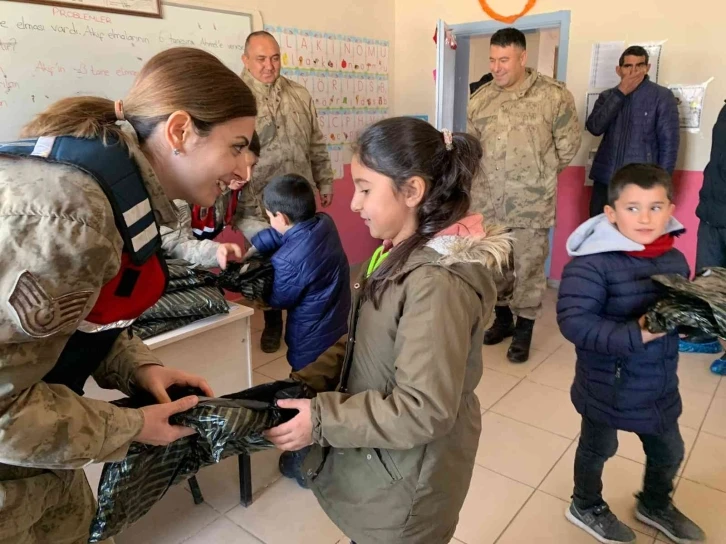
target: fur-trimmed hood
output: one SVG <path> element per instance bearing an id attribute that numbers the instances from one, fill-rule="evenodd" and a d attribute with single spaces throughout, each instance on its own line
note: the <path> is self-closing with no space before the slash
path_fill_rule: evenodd
<path id="1" fill-rule="evenodd" d="M 508 262 L 512 248 L 512 239 L 506 228 L 498 226 L 487 226 L 485 229 L 482 223 L 482 228 L 477 232 L 465 235 L 455 234 L 443 234 L 432 239 L 421 249 L 414 252 L 400 271 L 390 278 L 394 281 L 400 281 L 402 277 L 422 266 L 439 266 L 447 269 L 468 283 L 481 295 L 487 293 L 495 273 L 499 273 Z"/>

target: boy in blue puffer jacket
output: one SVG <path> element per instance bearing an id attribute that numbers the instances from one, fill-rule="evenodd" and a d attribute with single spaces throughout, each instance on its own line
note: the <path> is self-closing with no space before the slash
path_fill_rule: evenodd
<path id="1" fill-rule="evenodd" d="M 572 402 L 582 417 L 582 427 L 575 461 L 573 502 L 566 513 L 567 518 L 602 543 L 635 543 L 635 533 L 611 512 L 602 496 L 602 475 L 605 462 L 617 452 L 617 430 L 636 432 L 642 442 L 647 458 L 643 490 L 638 496 L 636 518 L 657 529 L 677 543 L 705 541 L 703 531 L 676 508 L 671 501 L 673 481 L 684 458 L 684 445 L 677 422 L 682 410 L 677 373 L 679 336 L 675 331 L 668 334 L 653 334 L 646 330 L 643 316 L 661 296 L 660 288 L 650 278 L 657 274 L 678 274 L 688 277 L 689 271 L 685 257 L 673 247 L 674 237 L 683 231 L 682 225 L 673 218 L 672 186 L 669 174 L 656 165 L 632 164 L 617 171 L 609 186 L 609 204 L 602 215 L 592 218 L 577 229 L 567 241 L 568 254 L 574 258 L 563 271 L 557 308 L 558 321 L 562 334 L 576 346 L 577 356 L 576 376 L 571 391 Z"/>
<path id="2" fill-rule="evenodd" d="M 274 271 L 274 280 L 271 294 L 265 302 L 273 308 L 288 311 L 285 339 L 288 349 L 287 358 L 293 370 L 298 371 L 314 361 L 347 332 L 347 320 L 351 302 L 349 265 L 333 220 L 327 214 L 317 214 L 314 192 L 307 180 L 300 175 L 291 174 L 273 178 L 263 191 L 263 203 L 272 228 L 265 229 L 252 238 L 251 243 L 254 249 L 250 251 L 270 256 Z"/>
<path id="3" fill-rule="evenodd" d="M 331 217 L 322 213 L 317 214 L 314 192 L 308 181 L 302 176 L 290 174 L 273 178 L 263 190 L 263 203 L 272 228 L 261 231 L 251 241 L 252 247 L 247 255 L 257 252 L 271 256 L 274 273 L 273 289 L 266 303 L 273 308 L 288 311 L 285 338 L 288 349 L 287 358 L 293 370 L 298 371 L 314 361 L 348 332 L 348 316 L 351 305 L 350 276 L 349 265 L 337 230 Z M 286 477 L 296 479 L 300 487 L 308 487 L 299 467 L 309 448 L 300 451 L 283 453 L 279 462 L 280 471 Z"/>

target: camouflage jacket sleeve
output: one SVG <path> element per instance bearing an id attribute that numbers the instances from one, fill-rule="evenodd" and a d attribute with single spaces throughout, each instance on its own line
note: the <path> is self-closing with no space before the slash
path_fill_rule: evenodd
<path id="1" fill-rule="evenodd" d="M 309 152 L 311 169 L 313 176 L 313 180 L 321 195 L 328 195 L 333 194 L 333 173 L 329 154 L 327 150 L 326 141 L 319 124 L 318 115 L 312 98 L 310 98 L 308 110 L 311 116 L 311 123 L 312 129 Z"/>
<path id="2" fill-rule="evenodd" d="M 0 463 L 39 468 L 76 468 L 92 462 L 119 458 L 144 425 L 141 411 L 118 408 L 106 402 L 80 397 L 63 385 L 47 384 L 41 380 L 55 365 L 69 338 L 94 305 L 102 286 L 113 278 L 119 270 L 122 241 L 116 230 L 110 206 L 96 183 L 78 171 L 61 166 L 0 159 L 0 321 Z M 127 361 L 116 360 L 117 374 L 128 376 L 131 372 Z"/>
<path id="3" fill-rule="evenodd" d="M 182 259 L 203 268 L 214 268 L 218 267 L 217 254 L 219 243 L 209 240 L 197 240 L 192 232 L 191 221 L 191 209 L 185 201 L 177 200 L 175 202 L 179 219 L 178 227 L 173 229 L 162 225 L 160 229 L 162 236 L 162 247 L 164 252 L 169 258 Z"/>
<path id="4" fill-rule="evenodd" d="M 245 208 L 240 204 L 234 214 L 233 223 L 235 229 L 242 233 L 248 242 L 251 242 L 252 238 L 261 231 L 270 227 L 269 223 L 260 219 L 257 215 L 251 214 L 249 208 Z"/>
<path id="5" fill-rule="evenodd" d="M 580 126 L 573 95 L 568 89 L 562 88 L 561 97 L 558 109 L 554 118 L 553 131 L 553 137 L 559 162 L 558 173 L 566 168 L 574 158 L 579 150 L 581 144 L 582 132 Z"/>
<path id="6" fill-rule="evenodd" d="M 95 380 L 99 386 L 105 389 L 116 389 L 129 396 L 135 393 L 134 388 L 134 373 L 137 368 L 150 364 L 161 365 L 160 361 L 146 345 L 137 336 L 130 336 L 126 333 L 122 333 L 115 343 L 109 354 L 93 375 Z"/>

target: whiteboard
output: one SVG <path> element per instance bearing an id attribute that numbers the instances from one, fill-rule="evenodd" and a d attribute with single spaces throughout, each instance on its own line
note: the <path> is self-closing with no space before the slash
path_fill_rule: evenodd
<path id="1" fill-rule="evenodd" d="M 163 19 L 147 18 L 85 10 L 13 2 L 0 0 L 0 141 L 16 140 L 22 127 L 35 115 L 60 98 L 76 95 L 96 95 L 114 100 L 123 99 L 144 62 L 160 51 L 174 46 L 190 46 L 210 51 L 236 73 L 241 73 L 243 66 L 241 58 L 245 41 L 253 27 L 253 15 L 249 13 L 219 11 L 169 4 L 162 6 Z"/>

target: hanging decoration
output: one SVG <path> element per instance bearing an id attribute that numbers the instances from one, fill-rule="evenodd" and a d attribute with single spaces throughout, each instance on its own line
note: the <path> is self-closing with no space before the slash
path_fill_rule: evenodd
<path id="1" fill-rule="evenodd" d="M 455 36 L 451 30 L 447 29 L 445 32 L 445 43 L 453 50 L 457 50 L 457 44 Z M 434 43 L 437 44 L 438 36 L 438 28 L 436 28 L 433 38 Z"/>
<path id="2" fill-rule="evenodd" d="M 525 15 L 533 8 L 537 0 L 527 0 L 527 3 L 523 9 L 519 14 L 507 16 L 499 14 L 490 7 L 487 0 L 479 0 L 480 5 L 485 13 L 494 20 L 508 24 L 513 24 L 516 20 Z"/>

